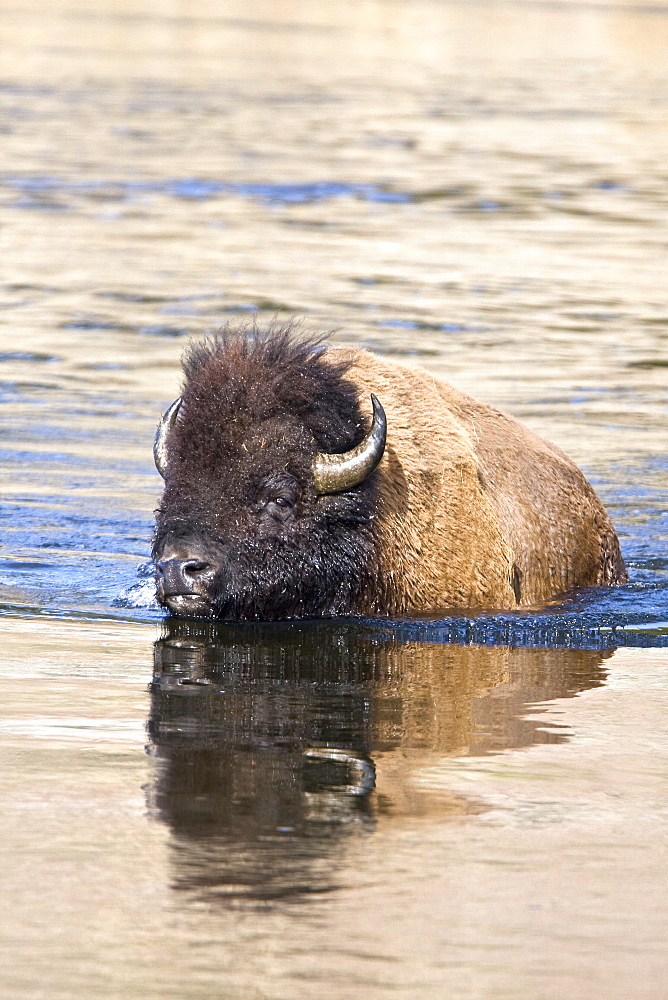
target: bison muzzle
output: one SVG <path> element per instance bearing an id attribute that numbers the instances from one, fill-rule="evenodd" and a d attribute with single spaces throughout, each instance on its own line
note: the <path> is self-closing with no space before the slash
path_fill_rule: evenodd
<path id="1" fill-rule="evenodd" d="M 575 588 L 626 582 L 627 578 L 616 534 L 595 492 L 567 456 L 510 417 L 463 394 L 419 368 L 404 366 L 356 348 L 326 346 L 322 337 L 304 337 L 290 327 L 228 331 L 190 346 L 184 357 L 185 384 L 181 395 L 164 414 L 156 435 L 154 455 L 166 485 L 157 517 L 153 549 L 159 601 L 176 615 L 232 620 L 312 616 L 393 614 L 440 609 L 504 608 L 534 605 Z"/>

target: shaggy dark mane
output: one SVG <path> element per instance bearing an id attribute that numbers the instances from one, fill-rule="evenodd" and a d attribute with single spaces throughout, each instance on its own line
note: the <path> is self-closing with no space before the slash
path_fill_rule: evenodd
<path id="1" fill-rule="evenodd" d="M 178 415 L 169 432 L 164 494 L 156 518 L 154 557 L 168 576 L 185 565 L 177 586 L 200 588 L 199 614 L 235 620 L 349 613 L 363 605 L 367 592 L 379 593 L 373 512 L 378 508 L 377 476 L 372 473 L 350 490 L 319 495 L 314 485 L 313 464 L 316 452 L 346 452 L 363 438 L 368 420 L 362 416 L 358 387 L 346 376 L 354 358 L 351 352 L 326 349 L 326 337 L 304 334 L 296 325 L 273 325 L 261 331 L 256 325 L 224 330 L 187 348 L 183 362 L 185 378 Z M 200 556 L 181 560 L 183 552 L 197 551 Z"/>
<path id="2" fill-rule="evenodd" d="M 362 425 L 357 389 L 344 377 L 351 362 L 326 349 L 328 335 L 304 333 L 296 323 L 273 324 L 262 330 L 254 324 L 235 328 L 228 327 L 205 339 L 188 346 L 183 357 L 185 380 L 183 391 L 184 404 L 194 410 L 191 402 L 206 401 L 206 418 L 221 427 L 241 415 L 254 423 L 288 414 L 299 418 L 309 429 L 322 450 L 332 452 L 346 451 L 359 439 Z"/>

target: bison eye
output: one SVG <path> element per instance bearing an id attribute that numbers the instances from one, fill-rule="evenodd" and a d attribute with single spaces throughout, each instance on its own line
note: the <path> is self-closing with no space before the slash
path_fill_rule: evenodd
<path id="1" fill-rule="evenodd" d="M 296 481 L 290 476 L 286 474 L 281 474 L 270 477 L 261 484 L 258 493 L 259 505 L 266 515 L 279 522 L 286 522 L 291 518 L 298 499 L 299 493 Z"/>
<path id="2" fill-rule="evenodd" d="M 266 502 L 265 509 L 274 519 L 281 522 L 285 522 L 291 517 L 294 506 L 294 502 L 286 496 L 275 496 Z"/>

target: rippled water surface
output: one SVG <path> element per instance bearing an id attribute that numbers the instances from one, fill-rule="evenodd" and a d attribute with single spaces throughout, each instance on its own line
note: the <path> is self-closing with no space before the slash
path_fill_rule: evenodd
<path id="1" fill-rule="evenodd" d="M 668 7 L 661 3 L 454 3 L 423 0 L 246 3 L 0 2 L 0 584 L 3 903 L 3 997 L 160 998 L 460 997 L 544 1000 L 665 997 L 668 657 L 667 356 L 668 322 Z M 178 391 L 178 358 L 187 338 L 230 322 L 296 317 L 308 328 L 413 361 L 516 415 L 569 452 L 597 486 L 617 526 L 632 580 L 626 587 L 579 593 L 543 612 L 386 620 L 225 627 L 164 620 L 153 602 L 148 555 L 160 481 L 150 457 L 156 419 Z"/>

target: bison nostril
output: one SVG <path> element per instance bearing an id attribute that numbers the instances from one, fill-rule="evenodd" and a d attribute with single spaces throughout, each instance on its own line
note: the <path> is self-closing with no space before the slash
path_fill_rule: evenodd
<path id="1" fill-rule="evenodd" d="M 160 589 L 165 597 L 177 595 L 186 595 L 195 593 L 198 584 L 212 568 L 211 564 L 204 559 L 190 558 L 183 559 L 177 558 L 167 558 L 156 563 L 157 576 L 161 580 Z"/>
<path id="2" fill-rule="evenodd" d="M 210 563 L 199 560 L 187 560 L 182 564 L 182 569 L 185 576 L 196 577 L 203 574 L 210 569 Z"/>

